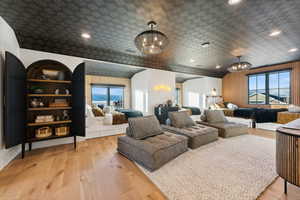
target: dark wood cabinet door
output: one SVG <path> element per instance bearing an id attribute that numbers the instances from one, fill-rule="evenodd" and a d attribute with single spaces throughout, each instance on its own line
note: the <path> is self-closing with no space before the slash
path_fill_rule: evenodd
<path id="1" fill-rule="evenodd" d="M 17 57 L 7 51 L 5 54 L 4 79 L 4 104 L 3 102 L 4 108 L 4 137 L 6 149 L 11 147 L 19 144 L 23 142 L 26 132 L 26 69 L 22 63 Z"/>
<path id="2" fill-rule="evenodd" d="M 72 132 L 74 135 L 81 136 L 85 136 L 85 127 L 86 129 L 85 122 L 85 109 L 86 105 L 85 96 L 85 65 L 86 64 L 82 63 L 77 66 L 73 72 L 72 79 Z"/>

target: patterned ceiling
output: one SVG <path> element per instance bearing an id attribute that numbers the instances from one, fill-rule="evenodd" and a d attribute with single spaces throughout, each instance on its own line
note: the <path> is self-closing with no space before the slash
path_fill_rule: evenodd
<path id="1" fill-rule="evenodd" d="M 224 75 L 228 66 L 237 59 L 233 55 L 244 54 L 242 59 L 252 63 L 254 67 L 291 61 L 300 59 L 300 51 L 289 54 L 288 50 L 292 48 L 300 48 L 300 0 L 243 0 L 239 5 L 229 6 L 226 0 L 96 0 L 1 0 L 0 14 L 16 31 L 21 47 L 26 48 L 89 58 L 138 66 L 156 68 L 203 75 L 218 76 Z M 158 22 L 158 29 L 168 36 L 170 43 L 166 50 L 158 56 L 148 57 L 143 56 L 139 53 L 134 44 L 134 37 L 147 28 L 146 23 L 151 20 Z M 282 29 L 282 34 L 277 37 L 270 37 L 269 33 L 275 29 Z M 87 40 L 80 37 L 83 32 L 91 34 L 91 39 Z M 203 42 L 210 42 L 210 46 L 206 48 L 200 47 Z M 221 69 L 216 69 L 215 65 L 221 65 Z M 191 58 L 195 62 L 190 62 Z"/>
<path id="2" fill-rule="evenodd" d="M 127 65 L 110 63 L 101 62 L 91 61 L 85 61 L 86 69 L 86 74 L 89 75 L 107 76 L 118 77 L 126 78 L 130 78 L 135 74 L 139 72 L 143 71 L 146 69 L 139 67 L 135 67 Z"/>

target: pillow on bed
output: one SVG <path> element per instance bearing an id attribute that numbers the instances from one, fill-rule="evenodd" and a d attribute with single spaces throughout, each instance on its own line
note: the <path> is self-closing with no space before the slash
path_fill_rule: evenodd
<path id="1" fill-rule="evenodd" d="M 225 108 L 226 108 L 223 102 L 218 102 L 220 103 L 216 103 L 215 105 L 218 109 Z"/>
<path id="2" fill-rule="evenodd" d="M 227 106 L 227 108 L 233 110 L 238 109 L 238 106 L 234 104 L 230 103 L 228 103 Z"/>
<path id="3" fill-rule="evenodd" d="M 288 112 L 299 113 L 300 113 L 300 106 L 297 106 L 292 104 L 288 106 Z"/>
<path id="4" fill-rule="evenodd" d="M 93 107 L 92 110 L 93 113 L 96 117 L 103 116 L 105 115 L 102 109 L 98 107 Z"/>
<path id="5" fill-rule="evenodd" d="M 129 118 L 128 120 L 129 128 L 126 132 L 127 135 L 136 139 L 145 139 L 145 138 L 161 134 L 163 131 L 157 119 L 154 115 L 150 115 L 152 116 L 139 117 L 133 118 Z"/>
<path id="6" fill-rule="evenodd" d="M 169 112 L 169 118 L 171 122 L 171 125 L 177 128 L 191 127 L 192 126 L 196 125 L 194 121 L 192 119 L 188 114 L 187 112 Z"/>

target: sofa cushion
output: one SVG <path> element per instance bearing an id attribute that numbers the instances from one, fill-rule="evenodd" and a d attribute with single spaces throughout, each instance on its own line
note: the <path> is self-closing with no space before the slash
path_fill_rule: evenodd
<path id="1" fill-rule="evenodd" d="M 227 122 L 227 120 L 225 116 L 223 111 L 221 110 L 205 110 L 206 121 L 211 123 L 220 122 Z"/>
<path id="2" fill-rule="evenodd" d="M 151 115 L 151 116 L 140 117 L 134 118 L 130 118 L 128 119 L 129 129 L 129 136 L 130 136 L 136 139 L 143 139 L 148 137 L 157 135 L 162 133 L 163 131 L 159 123 L 159 122 L 155 116 Z"/>
<path id="3" fill-rule="evenodd" d="M 171 123 L 172 126 L 179 128 L 194 126 L 195 124 L 195 123 L 192 119 L 188 114 L 187 112 L 169 112 L 169 116 Z"/>
<path id="4" fill-rule="evenodd" d="M 153 137 L 149 137 L 143 140 L 137 140 L 131 137 L 125 136 L 118 137 L 118 151 L 129 159 L 133 160 L 146 168 L 152 171 L 157 169 L 169 161 L 188 150 L 187 143 L 187 138 L 183 136 L 170 133 L 166 132 L 164 133 Z"/>

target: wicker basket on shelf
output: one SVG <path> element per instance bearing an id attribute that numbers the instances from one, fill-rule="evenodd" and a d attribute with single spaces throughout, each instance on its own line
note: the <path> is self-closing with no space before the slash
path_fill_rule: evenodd
<path id="1" fill-rule="evenodd" d="M 35 130 L 35 137 L 38 138 L 44 138 L 48 137 L 52 135 L 52 131 L 50 127 L 42 127 Z"/>
<path id="2" fill-rule="evenodd" d="M 58 136 L 65 136 L 69 134 L 70 130 L 71 129 L 67 126 L 62 126 L 64 127 L 56 127 L 55 130 L 55 135 Z"/>

